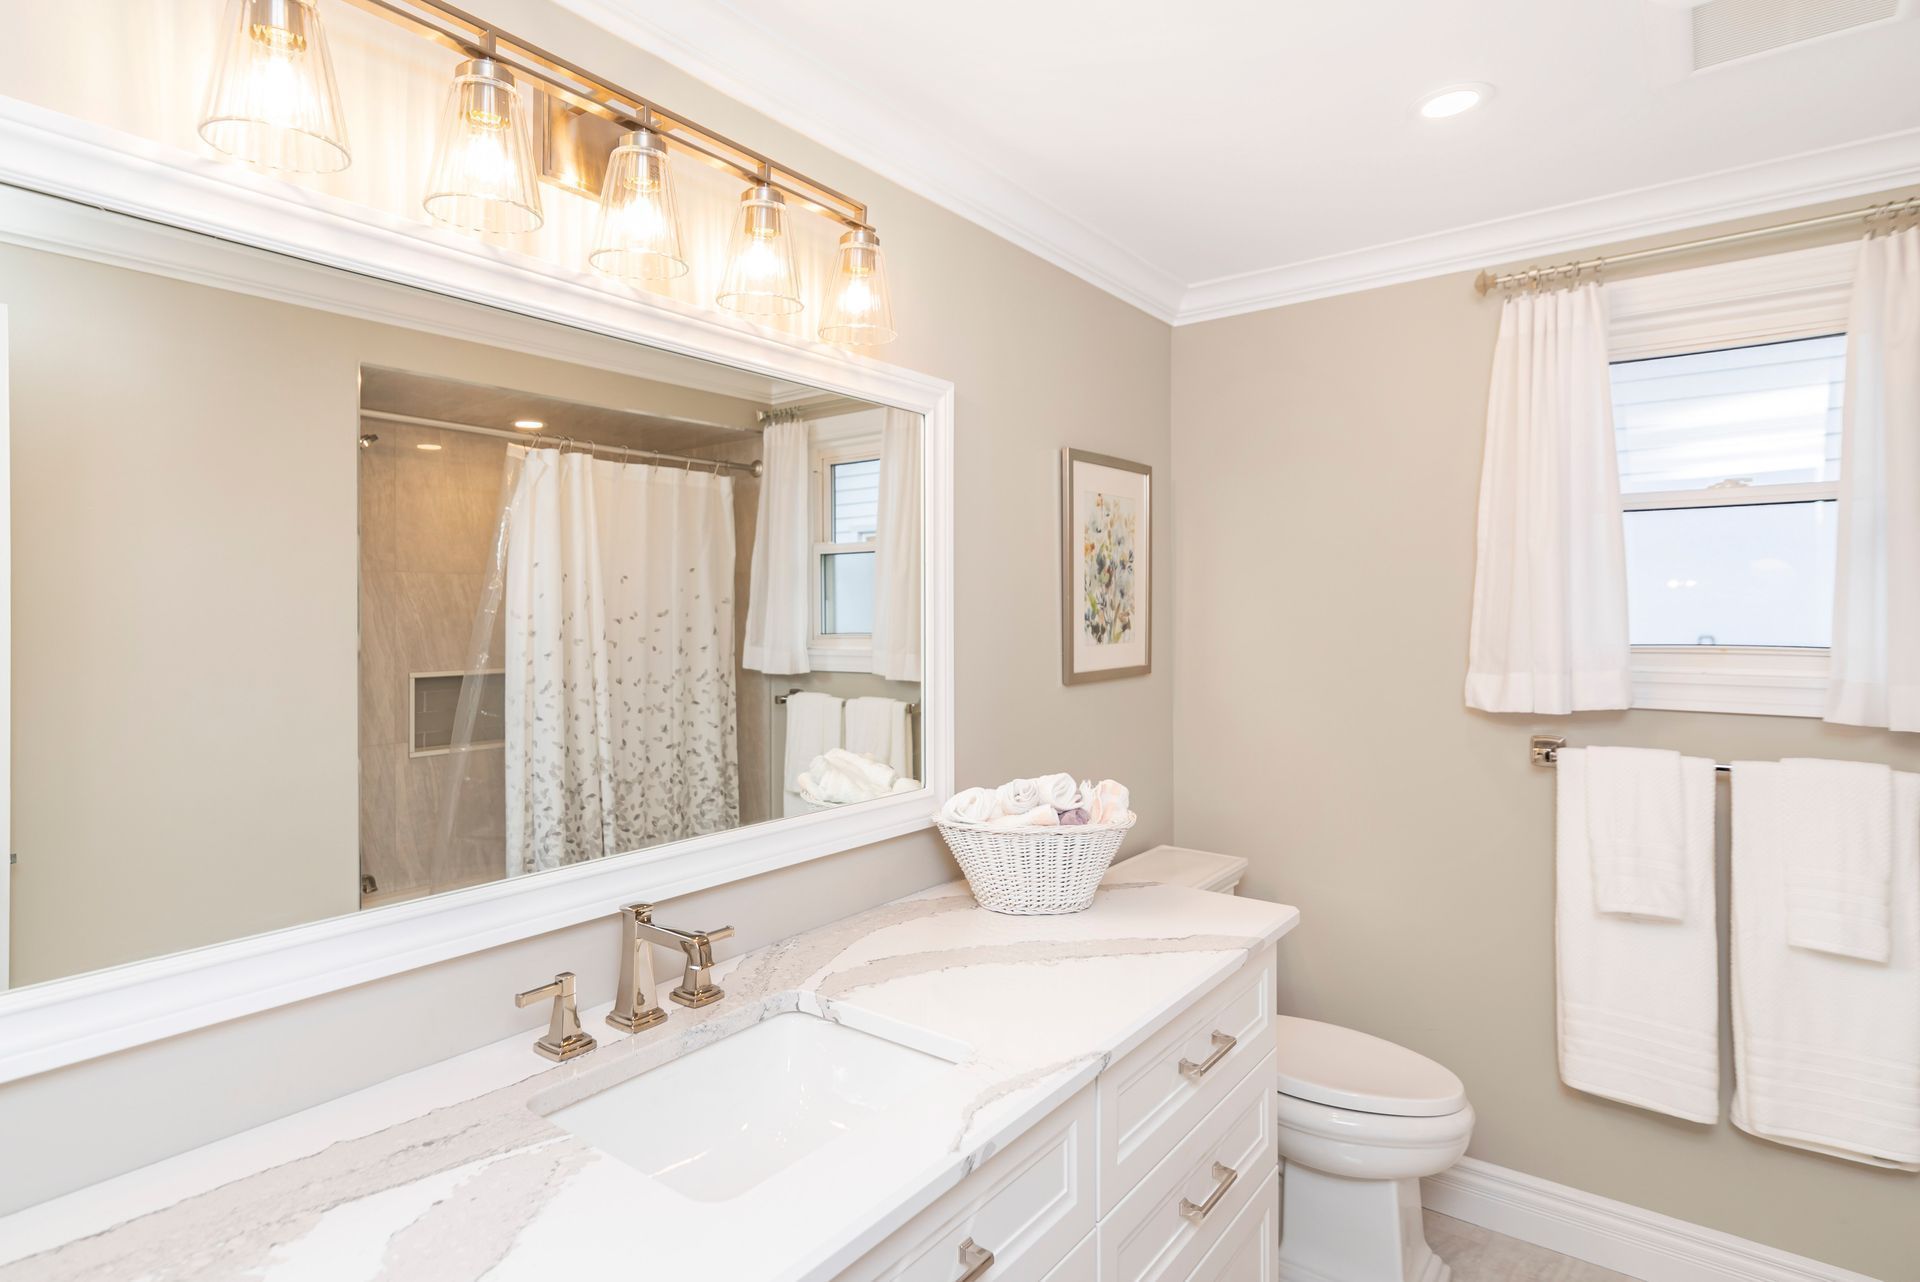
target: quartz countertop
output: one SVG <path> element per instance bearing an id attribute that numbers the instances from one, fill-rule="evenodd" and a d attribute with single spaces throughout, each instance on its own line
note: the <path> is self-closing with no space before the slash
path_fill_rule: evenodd
<path id="1" fill-rule="evenodd" d="M 0 1219 L 0 1279 L 181 1280 L 497 1282 L 636 1273 L 774 1282 L 831 1278 L 1175 1017 L 1193 999 L 1292 928 L 1299 914 L 1287 906 L 1159 884 L 1106 885 L 1085 913 L 1019 918 L 988 913 L 959 882 L 895 901 L 725 961 L 714 973 L 726 999 L 696 1011 L 669 1004 L 666 1023 L 631 1036 L 605 1025 L 606 1004 L 582 1013 L 600 1048 L 562 1065 L 535 1056 L 529 1032 Z M 775 1015 L 797 1010 L 820 1016 L 955 1060 L 956 1071 L 873 1134 L 849 1135 L 734 1201 L 693 1201 L 566 1132 L 546 1115 Z"/>

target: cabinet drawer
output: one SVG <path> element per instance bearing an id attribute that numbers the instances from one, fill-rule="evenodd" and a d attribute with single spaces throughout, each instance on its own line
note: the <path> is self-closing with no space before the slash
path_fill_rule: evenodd
<path id="1" fill-rule="evenodd" d="M 1244 966 L 1203 997 L 1174 1023 L 1110 1067 L 1098 1080 L 1100 1153 L 1099 1210 L 1104 1218 L 1273 1048 L 1274 950 L 1270 947 L 1249 958 Z"/>
<path id="2" fill-rule="evenodd" d="M 1059 1265 L 1046 1275 L 1045 1282 L 1097 1282 L 1098 1255 L 1096 1234 L 1090 1231 Z M 989 1282 L 990 1275 L 981 1282 Z"/>
<path id="3" fill-rule="evenodd" d="M 986 1163 L 866 1255 L 840 1278 L 869 1282 L 955 1282 L 979 1268 L 979 1282 L 1041 1282 L 1094 1227 L 1093 1174 L 1093 1090 L 1090 1086 Z M 993 1264 L 981 1269 L 988 1251 Z"/>
<path id="4" fill-rule="evenodd" d="M 1156 1166 L 1100 1225 L 1100 1277 L 1103 1282 L 1184 1282 L 1278 1168 L 1274 1143 L 1274 1060 L 1270 1050 L 1219 1105 Z"/>
<path id="5" fill-rule="evenodd" d="M 1192 1275 L 1190 1282 L 1276 1282 L 1279 1235 L 1279 1174 L 1277 1169 L 1269 1173 L 1260 1190 L 1229 1226 Z"/>

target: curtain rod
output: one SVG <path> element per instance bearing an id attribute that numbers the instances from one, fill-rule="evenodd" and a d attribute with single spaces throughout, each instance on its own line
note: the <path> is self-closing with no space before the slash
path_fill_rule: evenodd
<path id="1" fill-rule="evenodd" d="M 569 443 L 593 451 L 605 451 L 684 465 L 690 470 L 700 467 L 738 471 L 758 478 L 763 472 L 763 461 L 739 462 L 707 459 L 623 446 L 603 444 L 565 436 L 546 436 L 545 440 L 558 449 Z M 413 416 L 384 411 L 361 409 L 360 418 L 491 436 L 537 447 L 543 439 L 539 434 L 527 431 L 512 431 L 471 424 Z M 702 423 L 695 420 L 675 419 L 671 421 L 694 426 L 722 428 L 722 425 Z"/>
<path id="2" fill-rule="evenodd" d="M 1872 224 L 1884 218 L 1890 222 L 1904 216 L 1920 214 L 1920 196 L 1909 199 L 1692 240 L 1664 246 L 1505 273 L 1482 270 L 1473 283 L 1478 295 L 1525 285 L 1538 286 L 1619 265 L 1796 232 L 1863 221 Z"/>

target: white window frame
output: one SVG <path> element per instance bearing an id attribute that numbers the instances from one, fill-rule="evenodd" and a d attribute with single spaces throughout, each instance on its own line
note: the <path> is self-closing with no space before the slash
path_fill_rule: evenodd
<path id="1" fill-rule="evenodd" d="M 784 819 L 360 912 L 0 993 L 0 1083 L 610 915 L 624 902 L 662 900 L 931 828 L 930 817 L 954 790 L 952 382 L 775 332 L 720 312 L 603 284 L 578 270 L 411 222 L 171 146 L 0 97 L 0 241 L 344 314 L 648 376 L 665 352 L 733 366 L 778 384 L 801 383 L 836 396 L 901 408 L 924 416 L 922 497 L 925 525 L 921 788 L 871 802 Z M 6 812 L 6 774 L 0 770 L 0 816 Z"/>
<path id="2" fill-rule="evenodd" d="M 1620 281 L 1608 286 L 1610 360 L 1617 362 L 1845 333 L 1857 244 L 1845 243 Z M 1633 707 L 1653 709 L 1820 718 L 1824 715 L 1830 660 L 1828 649 L 1726 646 L 1633 646 L 1632 655 Z M 1622 512 L 1666 507 L 1752 504 L 1758 497 L 1732 488 L 1711 493 L 1623 495 Z M 1767 487 L 1765 501 L 1837 498 L 1836 483 Z"/>
<path id="3" fill-rule="evenodd" d="M 865 409 L 858 412 L 815 421 L 810 450 L 810 467 L 813 480 L 811 522 L 814 539 L 810 561 L 809 662 L 814 671 L 871 672 L 873 668 L 872 634 L 827 634 L 822 629 L 824 555 L 835 552 L 874 551 L 878 540 L 844 544 L 833 542 L 832 519 L 832 468 L 834 464 L 879 459 L 884 411 Z"/>

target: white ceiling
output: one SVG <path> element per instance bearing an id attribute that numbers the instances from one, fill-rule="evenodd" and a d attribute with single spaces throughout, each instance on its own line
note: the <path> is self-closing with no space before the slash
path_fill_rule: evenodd
<path id="1" fill-rule="evenodd" d="M 1282 0 L 906 3 L 895 0 L 561 0 L 565 5 L 824 143 L 1167 319 L 1189 320 L 1920 181 L 1920 25 L 1908 0 L 1897 19 L 1697 73 L 1691 71 L 1689 10 L 1671 0 L 1378 0 L 1372 3 Z M 1425 121 L 1412 108 L 1424 94 L 1457 81 L 1490 82 L 1498 91 L 1484 107 L 1451 120 Z"/>

